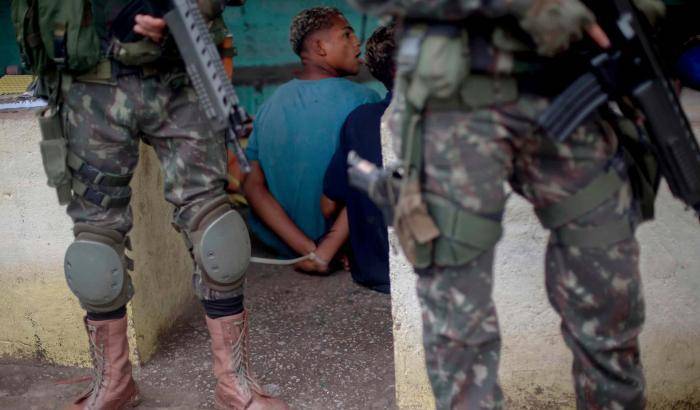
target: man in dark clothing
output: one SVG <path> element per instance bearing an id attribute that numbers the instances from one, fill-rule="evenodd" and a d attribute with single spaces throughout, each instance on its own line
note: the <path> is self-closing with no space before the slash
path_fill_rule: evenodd
<path id="1" fill-rule="evenodd" d="M 381 167 L 383 161 L 382 156 L 380 132 L 381 118 L 391 101 L 392 95 L 390 90 L 382 101 L 358 106 L 347 118 L 340 133 L 340 144 L 327 169 L 324 181 L 324 195 L 330 199 L 345 205 L 350 229 L 349 234 L 352 252 L 350 264 L 353 279 L 360 284 L 383 293 L 389 293 L 389 251 L 387 227 L 381 212 L 366 195 L 349 186 L 347 172 L 347 156 L 350 151 L 355 151 L 362 157 Z M 369 39 L 366 46 L 366 55 L 367 65 L 372 75 L 384 84 L 388 90 L 392 89 L 395 69 L 394 56 L 395 47 L 394 38 L 394 26 L 379 27 Z"/>

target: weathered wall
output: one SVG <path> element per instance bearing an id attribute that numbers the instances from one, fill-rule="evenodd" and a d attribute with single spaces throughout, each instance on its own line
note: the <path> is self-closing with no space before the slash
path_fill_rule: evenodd
<path id="1" fill-rule="evenodd" d="M 132 207 L 134 214 L 134 227 L 130 234 L 134 249 L 128 254 L 136 261 L 133 276 L 136 292 L 131 304 L 131 318 L 138 355 L 141 361 L 147 361 L 157 349 L 159 336 L 171 327 L 175 319 L 187 312 L 191 311 L 197 302 L 193 294 L 191 284 L 192 262 L 181 235 L 176 232 L 171 224 L 171 219 L 173 207 L 163 199 L 163 180 L 159 162 L 152 148 L 141 143 L 139 164 L 131 185 L 134 192 Z"/>
<path id="2" fill-rule="evenodd" d="M 15 356 L 40 356 L 52 361 L 67 363 L 78 363 L 84 360 L 84 347 L 81 324 L 81 311 L 65 284 L 62 271 L 63 252 L 72 238 L 69 219 L 57 205 L 55 194 L 46 185 L 38 151 L 38 127 L 32 113 L 17 115 L 0 114 L 0 162 L 2 166 L 2 177 L 0 183 L 0 286 L 4 290 L 0 302 L 0 353 Z"/>
<path id="3" fill-rule="evenodd" d="M 82 324 L 83 311 L 65 284 L 63 272 L 63 254 L 72 239 L 71 224 L 64 207 L 59 207 L 53 190 L 47 187 L 38 150 L 39 132 L 33 112 L 0 114 L 0 162 L 2 166 L 0 182 L 0 288 L 4 290 L 0 302 L 0 356 L 37 357 L 61 364 L 86 364 L 88 359 L 86 338 Z M 134 190 L 133 207 L 136 228 L 131 232 L 135 251 L 130 254 L 136 261 L 134 279 L 136 294 L 130 306 L 130 332 L 134 354 L 146 361 L 156 349 L 158 334 L 170 326 L 175 318 L 192 307 L 194 300 L 190 288 L 191 262 L 180 237 L 170 226 L 171 207 L 162 198 L 163 187 L 158 163 L 152 150 L 144 146 L 141 150 L 142 157 L 132 184 Z"/>
<path id="4" fill-rule="evenodd" d="M 641 266 L 646 297 L 647 319 L 641 342 L 651 408 L 697 408 L 700 404 L 700 268 L 700 227 L 696 218 L 672 197 L 664 185 L 657 203 L 657 219 L 639 228 L 638 237 L 642 247 Z M 498 247 L 495 265 L 495 297 L 503 338 L 503 350 L 500 377 L 506 394 L 516 408 L 573 408 L 573 393 L 570 372 L 571 356 L 560 337 L 558 317 L 548 304 L 544 287 L 543 264 L 547 232 L 540 227 L 528 203 L 514 195 L 508 204 L 505 220 L 506 232 Z M 415 278 L 403 255 L 392 254 L 392 287 L 397 395 L 399 406 L 406 409 L 432 408 L 434 404 L 424 368 L 419 311 L 415 294 Z M 700 124 L 700 94 L 690 92 L 685 99 L 686 107 L 695 119 L 695 125 Z M 383 144 L 388 148 L 387 135 Z"/>

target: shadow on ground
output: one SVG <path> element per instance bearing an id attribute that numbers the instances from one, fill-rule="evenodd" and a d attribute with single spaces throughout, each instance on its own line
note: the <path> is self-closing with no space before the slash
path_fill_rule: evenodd
<path id="1" fill-rule="evenodd" d="M 395 409 L 394 373 L 390 298 L 354 284 L 346 271 L 327 277 L 317 277 L 299 274 L 289 268 L 255 265 L 249 274 L 245 301 L 251 315 L 251 345 L 253 366 L 262 384 L 289 402 L 293 409 Z M 207 409 L 213 407 L 212 397 L 215 381 L 212 375 L 208 336 L 201 311 L 196 311 L 182 319 L 162 341 L 160 349 L 151 361 L 134 371 L 144 399 L 138 409 Z M 88 369 L 55 366 L 38 361 L 0 361 L 0 409 L 60 409 L 72 396 L 81 392 L 88 383 L 80 378 L 90 375 Z"/>

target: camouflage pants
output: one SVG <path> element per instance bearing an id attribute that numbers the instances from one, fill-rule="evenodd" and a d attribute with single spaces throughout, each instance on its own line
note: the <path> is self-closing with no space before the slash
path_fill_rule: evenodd
<path id="1" fill-rule="evenodd" d="M 564 143 L 556 143 L 537 133 L 531 121 L 548 104 L 543 98 L 521 97 L 517 102 L 471 111 L 427 111 L 424 115 L 424 159 L 423 190 L 447 199 L 467 212 L 501 222 L 507 195 L 503 186 L 506 181 L 537 208 L 558 202 L 585 187 L 608 167 L 617 150 L 617 141 L 609 125 L 600 120 L 591 121 L 580 128 Z M 566 343 L 573 353 L 573 371 L 578 409 L 607 409 L 640 408 L 644 406 L 644 379 L 640 362 L 638 338 L 644 319 L 644 308 L 639 269 L 639 247 L 634 237 L 606 247 L 573 247 L 559 244 L 550 238 L 546 254 L 546 285 L 549 301 L 561 317 L 561 330 Z M 497 375 L 501 342 L 496 311 L 492 298 L 494 251 L 489 250 L 462 266 L 432 266 L 418 271 L 417 291 L 422 309 L 426 358 L 429 376 L 439 409 L 502 408 L 503 398 Z M 627 183 L 615 195 L 591 211 L 564 226 L 574 228 L 598 226 L 623 218 L 634 218 L 631 189 Z M 394 129 L 399 121 L 390 119 L 390 127 Z M 625 169 L 621 165 L 620 176 L 626 180 Z"/>
<path id="2" fill-rule="evenodd" d="M 190 86 L 169 87 L 166 75 L 143 78 L 137 75 L 119 77 L 116 86 L 74 81 L 63 97 L 62 117 L 70 151 L 101 171 L 122 175 L 133 173 L 138 161 L 139 145 L 141 139 L 152 146 L 161 163 L 164 179 L 165 199 L 175 206 L 172 223 L 186 232 L 191 219 L 203 205 L 226 195 L 224 188 L 227 182 L 226 165 L 226 151 L 223 136 L 212 131 L 199 107 L 195 92 Z M 132 212 L 130 206 L 103 208 L 75 194 L 67 210 L 74 223 L 85 223 L 127 234 L 132 227 Z M 195 264 L 193 279 L 194 289 L 200 299 L 220 299 L 242 294 L 242 289 L 224 293 L 212 290 L 202 281 L 201 268 Z M 125 196 L 131 188 L 102 186 L 99 190 L 114 196 Z"/>

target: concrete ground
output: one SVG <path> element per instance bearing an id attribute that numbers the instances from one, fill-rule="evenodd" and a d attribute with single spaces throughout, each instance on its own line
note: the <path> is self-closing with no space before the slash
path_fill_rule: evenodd
<path id="1" fill-rule="evenodd" d="M 394 373 L 390 297 L 353 284 L 348 272 L 340 272 L 328 277 L 316 277 L 296 273 L 291 268 L 253 265 L 249 275 L 245 300 L 252 317 L 250 329 L 253 367 L 263 385 L 289 402 L 293 409 L 391 409 L 395 407 Z M 161 348 L 150 362 L 135 370 L 135 375 L 144 399 L 138 409 L 207 409 L 213 407 L 212 399 L 215 380 L 212 374 L 208 336 L 201 310 L 184 318 L 163 338 Z M 83 390 L 88 383 L 89 369 L 55 366 L 38 360 L 21 362 L 0 360 L 0 409 L 36 410 L 61 408 L 66 401 Z"/>

